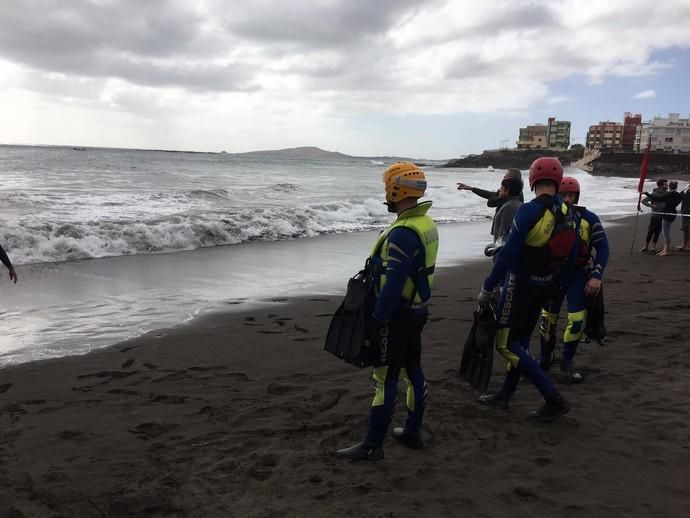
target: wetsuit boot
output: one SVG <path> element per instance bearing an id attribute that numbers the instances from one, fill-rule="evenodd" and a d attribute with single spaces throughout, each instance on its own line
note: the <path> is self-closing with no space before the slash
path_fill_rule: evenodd
<path id="1" fill-rule="evenodd" d="M 573 360 L 579 341 L 564 342 L 563 357 L 560 366 L 560 371 L 564 374 L 567 381 L 575 384 L 584 382 L 584 377 L 578 372 L 574 368 Z"/>
<path id="2" fill-rule="evenodd" d="M 516 389 L 521 377 L 521 373 L 519 367 L 512 367 L 507 372 L 503 383 L 499 391 L 491 394 L 480 396 L 479 401 L 481 403 L 494 408 L 507 411 L 509 410 L 509 401 Z"/>
<path id="3" fill-rule="evenodd" d="M 554 394 L 545 398 L 545 403 L 538 409 L 530 413 L 529 417 L 534 420 L 545 422 L 549 422 L 569 412 L 570 411 L 570 407 L 567 401 L 556 391 Z"/>
<path id="4" fill-rule="evenodd" d="M 395 410 L 395 400 L 398 389 L 398 378 L 383 383 L 383 401 L 371 407 L 369 415 L 369 425 L 366 436 L 361 444 L 357 444 L 348 448 L 344 448 L 335 452 L 336 456 L 344 459 L 361 460 L 379 460 L 383 459 L 383 442 Z"/>
<path id="5" fill-rule="evenodd" d="M 353 460 L 380 460 L 384 458 L 383 445 L 383 440 L 391 419 L 395 403 L 394 398 L 392 405 L 378 405 L 371 408 L 367 433 L 363 442 L 348 448 L 341 449 L 336 451 L 336 456 L 342 458 L 347 458 Z"/>

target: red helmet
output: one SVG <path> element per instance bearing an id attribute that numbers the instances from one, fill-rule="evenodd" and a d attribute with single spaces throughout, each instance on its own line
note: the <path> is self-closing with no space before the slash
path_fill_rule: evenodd
<path id="1" fill-rule="evenodd" d="M 580 186 L 578 181 L 573 177 L 567 176 L 563 176 L 560 186 L 559 193 L 563 194 L 564 193 L 575 193 L 580 194 Z"/>
<path id="2" fill-rule="evenodd" d="M 554 157 L 540 157 L 533 162 L 529 170 L 529 180 L 530 188 L 533 189 L 535 183 L 541 180 L 552 180 L 556 185 L 557 189 L 560 187 L 563 176 L 563 168 L 559 160 Z"/>
<path id="3" fill-rule="evenodd" d="M 567 176 L 563 176 L 559 190 L 559 194 L 572 193 L 576 194 L 575 203 L 578 203 L 580 195 L 580 186 L 578 181 L 573 177 Z"/>

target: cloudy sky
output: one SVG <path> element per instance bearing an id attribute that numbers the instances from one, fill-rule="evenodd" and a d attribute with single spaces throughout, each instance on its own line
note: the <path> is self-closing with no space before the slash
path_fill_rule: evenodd
<path id="1" fill-rule="evenodd" d="M 201 150 L 234 152 L 311 145 L 358 155 L 400 155 L 443 159 L 515 142 L 518 127 L 554 116 L 573 121 L 572 141 L 583 142 L 587 126 L 600 120 L 621 120 L 624 111 L 642 112 L 644 119 L 673 112 L 690 115 L 690 6 L 689 0 L 554 0 L 549 1 L 477 0 L 6 0 L 0 13 L 0 142 Z"/>

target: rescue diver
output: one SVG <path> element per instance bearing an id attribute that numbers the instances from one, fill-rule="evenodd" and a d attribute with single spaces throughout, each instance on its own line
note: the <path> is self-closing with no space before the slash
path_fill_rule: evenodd
<path id="1" fill-rule="evenodd" d="M 563 175 L 563 169 L 558 159 L 551 157 L 540 157 L 533 162 L 529 171 L 529 183 L 536 196 L 534 200 L 522 205 L 516 214 L 508 238 L 478 296 L 479 305 L 484 306 L 491 302 L 495 288 L 503 282 L 498 308 L 498 328 L 496 336 L 496 348 L 509 362 L 505 379 L 498 392 L 480 397 L 480 402 L 502 409 L 508 409 L 510 399 L 516 390 L 522 374 L 537 387 L 546 402 L 529 416 L 541 421 L 550 421 L 568 412 L 570 408 L 553 383 L 529 352 L 529 338 L 538 321 L 543 306 L 558 293 L 558 287 L 563 272 L 574 258 L 576 237 L 572 211 L 557 194 Z"/>
<path id="2" fill-rule="evenodd" d="M 406 404 L 408 411 L 404 427 L 395 427 L 392 432 L 393 437 L 409 448 L 420 449 L 424 446 L 421 431 L 427 396 L 427 387 L 421 364 L 421 333 L 428 316 L 427 303 L 430 298 L 439 240 L 435 222 L 426 214 L 433 202 L 418 203 L 418 199 L 424 196 L 427 185 L 424 172 L 413 163 L 397 162 L 388 167 L 383 175 L 388 211 L 397 214 L 395 222 L 378 237 L 370 255 L 379 273 L 377 298 L 366 333 L 369 341 L 379 352 L 373 362 L 373 376 L 375 383 L 375 393 L 370 412 L 367 431 L 363 442 L 348 448 L 337 450 L 336 455 L 341 458 L 375 460 L 384 458 L 383 443 L 395 410 L 399 376 L 402 375 L 407 385 Z"/>
<path id="3" fill-rule="evenodd" d="M 584 381 L 583 375 L 575 370 L 573 362 L 576 350 L 584 330 L 587 317 L 587 298 L 596 298 L 601 290 L 602 279 L 609 257 L 609 245 L 605 231 L 598 216 L 584 207 L 578 206 L 581 190 L 579 183 L 576 178 L 564 176 L 559 191 L 559 196 L 572 208 L 578 235 L 577 254 L 574 262 L 566 273 L 560 294 L 542 308 L 540 324 L 541 352 L 540 366 L 547 371 L 553 362 L 556 339 L 557 320 L 564 297 L 567 298 L 568 319 L 563 338 L 563 352 L 560 368 L 567 380 L 573 383 L 580 383 Z"/>

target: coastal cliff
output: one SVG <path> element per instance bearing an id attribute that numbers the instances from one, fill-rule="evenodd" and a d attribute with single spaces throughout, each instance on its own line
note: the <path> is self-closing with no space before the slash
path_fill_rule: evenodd
<path id="1" fill-rule="evenodd" d="M 566 166 L 582 157 L 584 150 L 578 149 L 563 151 L 541 150 L 506 150 L 488 150 L 479 155 L 472 155 L 459 159 L 452 159 L 439 167 L 460 168 L 477 168 L 492 167 L 500 169 L 517 168 L 524 170 L 529 168 L 530 164 L 537 158 L 543 156 L 555 156 Z M 603 152 L 600 157 L 592 163 L 593 169 L 591 174 L 599 176 L 639 177 L 643 153 L 623 153 Z M 681 176 L 690 175 L 690 155 L 678 155 L 653 152 L 650 157 L 649 168 L 649 177 L 656 177 L 680 175 Z"/>
<path id="2" fill-rule="evenodd" d="M 501 169 L 512 168 L 527 169 L 536 158 L 544 156 L 553 156 L 559 158 L 563 164 L 568 164 L 582 157 L 583 153 L 583 149 L 579 149 L 564 151 L 540 150 L 517 150 L 504 149 L 500 150 L 488 150 L 479 155 L 469 155 L 463 158 L 450 160 L 440 167 L 459 168 L 473 168 L 492 167 Z"/>
<path id="3" fill-rule="evenodd" d="M 592 174 L 603 176 L 616 176 L 639 177 L 641 164 L 644 154 L 642 153 L 602 153 L 601 157 L 596 160 L 592 163 L 593 169 Z M 649 165 L 648 176 L 653 177 L 671 177 L 675 175 L 690 175 L 690 155 L 677 155 L 665 153 L 658 153 L 652 152 L 650 156 Z"/>

